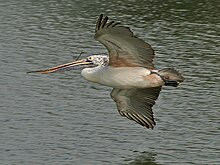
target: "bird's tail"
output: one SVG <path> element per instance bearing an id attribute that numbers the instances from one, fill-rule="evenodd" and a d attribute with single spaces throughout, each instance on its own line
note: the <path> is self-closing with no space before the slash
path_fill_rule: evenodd
<path id="1" fill-rule="evenodd" d="M 172 86 L 177 87 L 179 84 L 180 83 L 184 81 L 184 77 L 176 70 L 173 68 L 167 68 L 159 70 L 159 72 L 160 76 L 164 79 L 166 87 L 167 86 Z"/>

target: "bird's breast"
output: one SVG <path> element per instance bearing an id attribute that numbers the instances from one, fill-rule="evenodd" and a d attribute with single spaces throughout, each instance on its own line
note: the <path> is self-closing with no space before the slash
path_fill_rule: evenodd
<path id="1" fill-rule="evenodd" d="M 124 89 L 135 88 L 143 88 L 159 86 L 158 81 L 161 81 L 160 77 L 156 75 L 158 77 L 152 77 L 149 70 L 145 68 L 141 67 L 112 67 L 109 66 L 105 67 L 101 67 L 89 68 L 83 69 L 82 74 L 83 77 L 89 81 L 90 81 L 108 86 L 116 88 Z"/>

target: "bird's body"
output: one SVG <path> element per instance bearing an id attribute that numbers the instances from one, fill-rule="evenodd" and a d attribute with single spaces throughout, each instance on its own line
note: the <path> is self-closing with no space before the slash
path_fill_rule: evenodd
<path id="1" fill-rule="evenodd" d="M 151 71 L 145 68 L 141 67 L 120 67 L 102 66 L 98 66 L 94 68 L 86 68 L 82 70 L 82 75 L 86 80 L 104 85 L 116 88 L 124 89 L 139 88 L 147 88 L 161 86 L 165 83 L 163 81 L 158 75 L 154 74 L 151 74 Z"/>
<path id="2" fill-rule="evenodd" d="M 120 26 L 119 23 L 113 21 L 109 22 L 107 16 L 103 18 L 102 13 L 97 22 L 95 30 L 95 39 L 102 43 L 107 49 L 109 53 L 109 56 L 99 55 L 93 55 L 81 60 L 75 61 L 44 70 L 31 71 L 45 74 L 60 71 L 69 70 L 78 65 L 91 65 L 95 67 L 84 68 L 81 73 L 84 78 L 89 81 L 112 87 L 111 98 L 115 101 L 119 114 L 128 118 L 147 128 L 153 128 L 155 124 L 152 108 L 160 92 L 163 85 L 167 85 L 176 87 L 185 80 L 179 72 L 172 68 L 167 68 L 159 70 L 156 70 L 153 64 L 154 51 L 150 45 L 142 40 L 136 37 L 128 27 Z"/>

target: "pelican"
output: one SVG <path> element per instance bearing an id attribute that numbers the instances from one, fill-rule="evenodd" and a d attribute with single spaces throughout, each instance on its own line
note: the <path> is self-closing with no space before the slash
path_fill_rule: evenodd
<path id="1" fill-rule="evenodd" d="M 155 69 L 153 62 L 154 56 L 155 56 L 154 51 L 150 45 L 134 35 L 130 28 L 120 25 L 120 23 L 112 21 L 110 23 L 107 16 L 103 17 L 102 13 L 98 19 L 96 25 L 94 38 L 105 46 L 108 51 L 108 55 L 92 55 L 80 60 L 76 60 L 62 65 L 43 70 L 38 70 L 27 72 L 30 73 L 40 73 L 45 74 L 67 70 L 70 70 L 76 66 L 85 66 L 81 73 L 84 78 L 89 81 L 111 87 L 113 88 L 110 95 L 113 100 L 115 101 L 119 114 L 130 119 L 147 128 L 153 129 L 156 124 L 154 118 L 152 108 L 160 93 L 162 86 L 170 86 L 177 87 L 180 83 L 184 81 L 184 77 L 179 72 L 173 68 L 167 68 L 159 70 Z"/>

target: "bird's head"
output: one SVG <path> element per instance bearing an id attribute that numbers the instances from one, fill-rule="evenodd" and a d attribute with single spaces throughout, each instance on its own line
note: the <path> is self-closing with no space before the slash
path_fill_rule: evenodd
<path id="1" fill-rule="evenodd" d="M 86 62 L 89 62 L 93 64 L 93 65 L 100 66 L 106 66 L 108 64 L 109 60 L 108 56 L 104 55 L 91 55 L 92 56 L 88 56 L 86 59 Z"/>
<path id="2" fill-rule="evenodd" d="M 107 66 L 109 61 L 109 60 L 108 56 L 104 55 L 92 55 L 80 60 L 78 60 L 64 64 L 53 67 L 48 69 L 32 71 L 26 72 L 29 73 L 40 73 L 44 74 L 56 72 L 70 70 L 74 68 L 76 66 L 85 66 L 89 67 L 100 66 L 100 67 Z"/>

